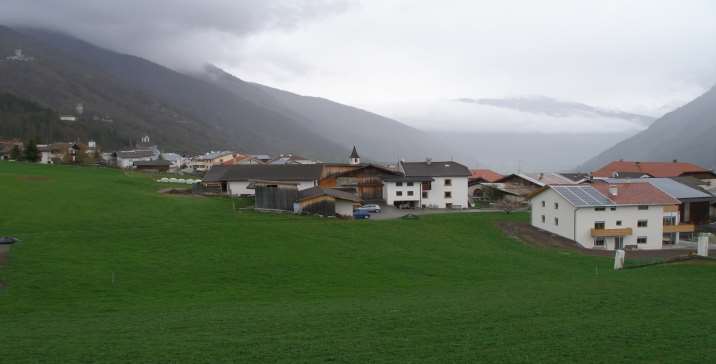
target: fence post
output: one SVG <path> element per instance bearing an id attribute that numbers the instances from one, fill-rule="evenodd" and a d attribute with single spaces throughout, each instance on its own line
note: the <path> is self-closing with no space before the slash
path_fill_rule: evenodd
<path id="1" fill-rule="evenodd" d="M 619 249 L 615 251 L 614 270 L 619 270 L 623 269 L 624 265 L 625 252 L 626 251 Z"/>
<path id="2" fill-rule="evenodd" d="M 706 233 L 703 233 L 699 234 L 698 239 L 697 254 L 700 256 L 707 257 L 709 252 L 709 235 L 711 234 Z"/>

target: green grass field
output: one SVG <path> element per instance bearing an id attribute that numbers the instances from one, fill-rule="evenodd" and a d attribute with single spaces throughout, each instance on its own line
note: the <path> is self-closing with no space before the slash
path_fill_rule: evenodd
<path id="1" fill-rule="evenodd" d="M 612 259 L 530 247 L 506 237 L 492 225 L 498 219 L 527 219 L 527 215 L 463 214 L 425 216 L 418 220 L 352 221 L 234 211 L 229 199 L 160 195 L 156 191 L 165 187 L 140 174 L 125 175 L 117 170 L 19 164 L 0 161 L 0 235 L 18 236 L 23 241 L 11 249 L 8 265 L 0 268 L 0 280 L 7 286 L 0 290 L 0 362 L 14 363 L 31 362 L 288 362 L 565 362 L 716 362 L 716 265 L 700 263 L 661 265 L 618 272 L 611 271 Z"/>

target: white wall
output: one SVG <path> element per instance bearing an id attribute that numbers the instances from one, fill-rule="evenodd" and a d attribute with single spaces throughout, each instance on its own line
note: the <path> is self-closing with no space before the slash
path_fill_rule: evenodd
<path id="1" fill-rule="evenodd" d="M 570 204 L 567 200 L 553 190 L 548 189 L 536 196 L 531 201 L 531 219 L 532 225 L 541 229 L 572 240 L 575 238 L 574 229 L 575 207 Z M 545 223 L 541 222 L 543 214 L 545 217 Z M 555 223 L 555 217 L 559 220 L 558 226 Z M 555 203 L 559 205 L 555 209 Z M 544 201 L 544 207 L 541 205 Z"/>
<path id="2" fill-rule="evenodd" d="M 336 199 L 335 202 L 335 211 L 336 215 L 338 215 L 348 217 L 352 217 L 353 215 L 353 202 L 344 200 Z"/>
<path id="3" fill-rule="evenodd" d="M 135 160 L 136 161 L 150 161 L 154 159 L 151 157 L 144 157 L 142 158 L 118 158 L 117 163 L 118 161 L 118 166 L 121 168 L 133 168 Z"/>
<path id="4" fill-rule="evenodd" d="M 384 182 L 383 189 L 383 197 L 386 202 L 386 204 L 392 206 L 397 201 L 412 201 L 419 202 L 421 197 L 420 196 L 421 182 L 402 182 L 402 186 L 398 186 L 396 182 Z M 402 196 L 397 196 L 397 191 L 402 191 Z M 411 196 L 408 195 L 408 191 L 412 191 L 413 195 Z M 412 187 L 408 185 L 412 183 Z"/>
<path id="5" fill-rule="evenodd" d="M 247 188 L 250 182 L 248 181 L 232 181 L 227 183 L 228 194 L 237 196 L 244 195 L 255 195 L 255 190 Z M 317 185 L 317 181 L 297 181 L 297 189 L 300 191 L 313 187 Z"/>
<path id="6" fill-rule="evenodd" d="M 427 197 L 422 197 L 421 204 L 429 208 L 445 208 L 447 203 L 451 203 L 455 207 L 459 207 L 468 208 L 468 177 L 433 177 L 435 179 L 431 184 L 431 190 L 422 192 L 427 192 Z M 449 198 L 444 197 L 446 191 L 451 191 L 451 197 Z M 451 185 L 449 186 L 445 185 L 445 180 L 451 180 Z"/>
<path id="7" fill-rule="evenodd" d="M 591 235 L 591 229 L 594 228 L 594 223 L 598 221 L 605 221 L 605 229 L 628 228 L 632 228 L 632 234 L 623 237 L 623 242 L 625 246 L 630 245 L 637 245 L 637 249 L 661 249 L 663 237 L 663 218 L 665 214 L 663 211 L 663 206 L 649 206 L 649 210 L 639 210 L 637 206 L 619 206 L 614 210 L 607 208 L 603 211 L 597 211 L 593 208 L 583 208 L 578 210 L 576 230 L 577 234 L 577 242 L 587 248 L 594 248 L 594 239 Z M 613 250 L 615 247 L 613 238 L 606 238 L 606 249 Z M 639 220 L 647 220 L 649 225 L 645 228 L 637 227 Z M 647 237 L 647 244 L 637 244 L 637 237 Z M 617 227 L 616 223 L 618 220 L 622 220 L 622 225 Z"/>

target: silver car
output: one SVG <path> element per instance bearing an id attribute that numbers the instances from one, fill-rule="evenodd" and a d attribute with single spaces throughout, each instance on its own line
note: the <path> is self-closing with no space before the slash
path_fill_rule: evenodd
<path id="1" fill-rule="evenodd" d="M 375 204 L 366 204 L 361 207 L 361 209 L 363 209 L 373 213 L 379 213 L 381 212 L 381 208 L 379 205 Z"/>

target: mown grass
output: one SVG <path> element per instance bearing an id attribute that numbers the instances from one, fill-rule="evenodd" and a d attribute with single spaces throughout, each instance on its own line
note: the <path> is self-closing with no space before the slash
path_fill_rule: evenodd
<path id="1" fill-rule="evenodd" d="M 12 249 L 8 266 L 0 268 L 0 279 L 8 286 L 0 292 L 0 362 L 293 362 L 713 362 L 716 356 L 712 327 L 716 324 L 716 268 L 710 264 L 663 265 L 619 272 L 611 271 L 612 259 L 530 247 L 505 237 L 493 224 L 497 219 L 526 219 L 526 214 L 460 214 L 425 216 L 417 220 L 353 221 L 235 211 L 231 199 L 162 195 L 155 192 L 163 187 L 145 176 L 104 169 L 0 163 L 0 235 L 15 235 L 23 241 Z"/>

